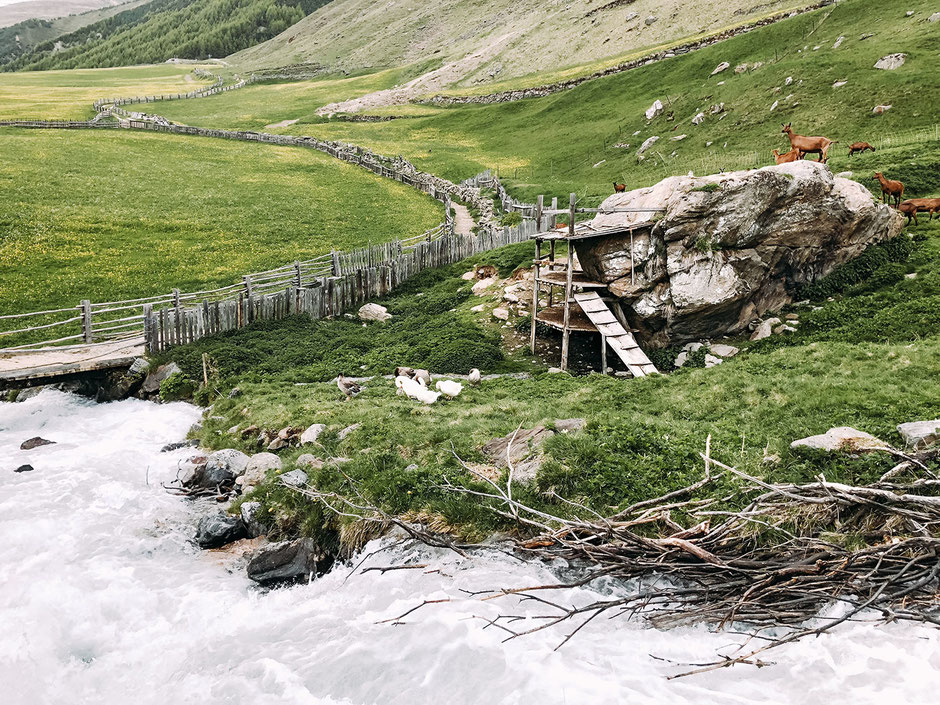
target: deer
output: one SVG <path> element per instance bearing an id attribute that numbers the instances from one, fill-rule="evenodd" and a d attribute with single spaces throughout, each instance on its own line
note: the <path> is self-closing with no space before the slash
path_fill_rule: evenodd
<path id="1" fill-rule="evenodd" d="M 791 127 L 791 123 L 786 123 L 781 132 L 787 134 L 791 144 L 791 148 L 800 150 L 804 155 L 809 154 L 819 154 L 818 162 L 826 163 L 828 158 L 828 152 L 832 144 L 836 144 L 837 142 L 821 136 L 810 137 L 794 134 Z"/>
<path id="2" fill-rule="evenodd" d="M 898 210 L 907 216 L 907 225 L 910 225 L 912 218 L 915 225 L 918 225 L 917 212 L 927 212 L 929 216 L 928 220 L 932 220 L 934 213 L 940 212 L 940 198 L 921 198 L 919 199 L 909 199 L 904 201 L 898 206 Z"/>
<path id="3" fill-rule="evenodd" d="M 619 183 L 613 182 L 615 193 L 622 193 L 626 191 L 626 184 L 624 183 Z"/>
<path id="4" fill-rule="evenodd" d="M 781 154 L 777 149 L 771 150 L 777 165 L 785 163 L 794 162 L 800 160 L 805 155 L 801 150 L 794 148 L 788 152 Z"/>
<path id="5" fill-rule="evenodd" d="M 882 191 L 882 199 L 883 203 L 889 203 L 893 197 L 895 203 L 895 207 L 899 207 L 904 189 L 903 182 L 886 179 L 880 171 L 875 173 L 873 178 L 880 183 Z"/>
<path id="6" fill-rule="evenodd" d="M 873 146 L 866 142 L 856 142 L 851 144 L 848 148 L 849 152 L 848 156 L 850 157 L 857 153 L 862 153 L 868 150 L 875 152 L 876 150 Z"/>

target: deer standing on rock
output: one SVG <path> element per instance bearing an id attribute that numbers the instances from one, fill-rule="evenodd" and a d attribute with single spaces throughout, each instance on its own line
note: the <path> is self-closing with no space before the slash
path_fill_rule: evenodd
<path id="1" fill-rule="evenodd" d="M 902 182 L 893 180 L 886 179 L 881 172 L 876 172 L 873 177 L 880 183 L 882 191 L 882 197 L 883 203 L 890 203 L 894 198 L 896 208 L 900 206 L 901 198 L 904 191 L 904 186 Z"/>
<path id="2" fill-rule="evenodd" d="M 837 142 L 821 136 L 808 137 L 794 134 L 791 127 L 791 123 L 786 123 L 781 132 L 787 134 L 791 144 L 791 149 L 798 149 L 804 154 L 819 154 L 819 162 L 826 163 L 828 158 L 828 152 L 831 146 Z"/>

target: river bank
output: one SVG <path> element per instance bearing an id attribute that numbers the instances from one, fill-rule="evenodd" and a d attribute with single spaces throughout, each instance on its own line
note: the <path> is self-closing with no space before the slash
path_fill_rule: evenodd
<path id="1" fill-rule="evenodd" d="M 51 390 L 18 404 L 0 404 L 0 449 L 9 464 L 33 463 L 34 472 L 0 474 L 0 561 L 6 569 L 0 588 L 0 620 L 9 626 L 0 645 L 0 676 L 9 702 L 18 705 L 62 702 L 106 704 L 137 703 L 437 703 L 568 703 L 819 702 L 828 701 L 929 703 L 940 662 L 940 638 L 936 630 L 913 625 L 848 624 L 834 633 L 777 650 L 772 668 L 727 670 L 689 679 L 666 680 L 679 666 L 653 656 L 687 664 L 727 651 L 745 638 L 696 626 L 657 632 L 624 618 L 593 623 L 562 649 L 553 651 L 565 634 L 549 631 L 504 643 L 505 632 L 485 628 L 485 620 L 505 611 L 532 616 L 543 612 L 537 604 L 478 600 L 465 592 L 501 585 L 512 587 L 550 579 L 548 567 L 522 563 L 494 550 L 465 559 L 453 553 L 407 545 L 373 554 L 355 573 L 345 564 L 310 584 L 264 592 L 256 589 L 241 571 L 230 572 L 217 554 L 200 552 L 192 543 L 195 520 L 206 507 L 168 495 L 159 485 L 175 477 L 177 463 L 188 450 L 160 454 L 161 446 L 181 439 L 200 411 L 184 404 L 157 405 L 131 400 L 100 405 Z M 617 585 L 600 583 L 569 595 L 577 603 L 617 591 Z M 450 600 L 425 607 L 396 626 L 376 623 L 397 617 L 426 599 Z M 428 569 L 362 573 L 364 567 L 425 563 Z M 58 442 L 29 451 L 17 450 L 22 439 L 39 435 Z M 381 547 L 372 542 L 363 556 Z"/>

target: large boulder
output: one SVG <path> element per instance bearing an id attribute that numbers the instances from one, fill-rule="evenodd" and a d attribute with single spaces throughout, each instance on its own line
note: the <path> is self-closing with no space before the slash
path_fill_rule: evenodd
<path id="1" fill-rule="evenodd" d="M 900 234 L 904 218 L 891 207 L 876 203 L 870 192 L 858 182 L 833 176 L 827 166 L 811 161 L 802 161 L 758 169 L 701 177 L 670 177 L 654 186 L 614 195 L 605 200 L 600 209 L 664 209 L 656 224 L 628 233 L 629 226 L 651 220 L 650 212 L 598 213 L 590 226 L 613 234 L 576 241 L 577 256 L 588 277 L 607 283 L 612 293 L 624 300 L 626 315 L 644 343 L 655 347 L 739 333 L 764 313 L 792 303 L 799 285 L 815 281 L 858 255 L 870 245 Z"/>
<path id="2" fill-rule="evenodd" d="M 268 585 L 285 582 L 306 581 L 310 576 L 323 573 L 332 565 L 333 559 L 312 539 L 308 538 L 271 544 L 260 550 L 249 563 L 247 569 L 248 577 L 259 584 Z"/>
<path id="3" fill-rule="evenodd" d="M 141 385 L 140 392 L 143 395 L 151 395 L 159 393 L 161 384 L 166 379 L 174 374 L 181 373 L 181 370 L 175 362 L 162 365 L 155 370 L 149 372 Z"/>

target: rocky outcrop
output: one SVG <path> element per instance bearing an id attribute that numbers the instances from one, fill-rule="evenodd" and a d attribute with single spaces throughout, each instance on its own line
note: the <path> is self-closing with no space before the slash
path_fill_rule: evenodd
<path id="1" fill-rule="evenodd" d="M 890 207 L 875 202 L 869 191 L 859 183 L 833 176 L 827 166 L 808 160 L 754 170 L 700 177 L 671 177 L 652 187 L 610 196 L 600 208 L 664 209 L 654 226 L 636 230 L 631 239 L 629 225 L 651 220 L 650 213 L 600 213 L 591 223 L 595 229 L 621 232 L 579 241 L 575 248 L 583 269 L 590 277 L 607 283 L 612 293 L 622 299 L 627 317 L 643 343 L 656 347 L 739 333 L 764 313 L 792 303 L 799 285 L 815 281 L 858 255 L 870 245 L 900 234 L 904 218 Z"/>

